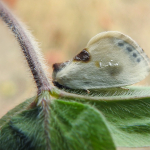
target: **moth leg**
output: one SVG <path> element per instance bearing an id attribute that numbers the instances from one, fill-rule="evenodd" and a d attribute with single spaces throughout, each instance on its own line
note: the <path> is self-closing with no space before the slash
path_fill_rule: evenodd
<path id="1" fill-rule="evenodd" d="M 130 90 L 128 88 L 124 87 L 117 87 L 120 89 L 125 90 Z"/>
<path id="2" fill-rule="evenodd" d="M 87 94 L 91 93 L 90 92 L 90 90 L 86 89 Z"/>

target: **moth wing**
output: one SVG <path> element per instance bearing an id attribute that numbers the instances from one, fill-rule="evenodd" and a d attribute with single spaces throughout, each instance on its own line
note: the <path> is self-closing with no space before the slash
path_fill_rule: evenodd
<path id="1" fill-rule="evenodd" d="M 103 32 L 95 36 L 88 42 L 87 47 L 65 66 L 62 70 L 57 73 L 57 81 L 61 84 L 73 89 L 90 89 L 105 88 L 120 87 L 133 84 L 138 82 L 145 78 L 149 74 L 150 68 L 150 63 L 149 59 L 140 46 L 133 40 L 129 37 L 119 32 L 113 31 Z"/>

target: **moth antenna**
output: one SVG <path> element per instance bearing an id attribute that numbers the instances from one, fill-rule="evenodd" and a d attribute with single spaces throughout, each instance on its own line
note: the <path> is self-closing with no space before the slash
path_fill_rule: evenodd
<path id="1" fill-rule="evenodd" d="M 49 82 L 47 75 L 44 70 L 45 68 L 44 63 L 42 63 L 42 61 L 40 57 L 41 56 L 39 50 L 37 43 L 33 38 L 31 34 L 27 31 L 20 21 L 18 21 L 18 20 L 5 5 L 0 0 L 0 17 L 6 24 L 13 33 L 18 42 L 25 57 L 32 74 L 38 90 L 38 94 L 39 94 L 44 90 L 51 90 L 52 87 Z"/>

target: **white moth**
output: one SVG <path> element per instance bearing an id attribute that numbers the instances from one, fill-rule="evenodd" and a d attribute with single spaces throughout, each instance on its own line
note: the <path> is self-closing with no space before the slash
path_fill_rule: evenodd
<path id="1" fill-rule="evenodd" d="M 98 34 L 91 39 L 83 50 L 71 60 L 64 63 L 57 63 L 53 65 L 53 82 L 55 86 L 61 87 L 65 87 L 73 89 L 99 89 L 106 88 L 121 87 L 139 82 L 143 79 L 149 74 L 150 70 L 150 60 L 139 45 L 132 39 L 128 36 L 116 31 L 111 31 L 107 32 L 103 32 Z"/>

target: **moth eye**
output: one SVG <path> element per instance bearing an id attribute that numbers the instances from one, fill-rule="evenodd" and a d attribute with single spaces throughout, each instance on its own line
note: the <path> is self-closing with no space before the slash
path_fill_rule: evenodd
<path id="1" fill-rule="evenodd" d="M 90 56 L 89 52 L 85 49 L 83 49 L 79 54 L 75 56 L 73 60 L 75 61 L 79 61 L 88 62 L 89 61 L 91 56 Z"/>
<path id="2" fill-rule="evenodd" d="M 53 64 L 53 72 L 58 72 L 59 71 L 66 66 L 69 62 L 70 61 L 67 61 L 63 63 L 57 63 Z"/>
<path id="3" fill-rule="evenodd" d="M 56 72 L 60 71 L 60 67 L 61 63 L 56 63 L 54 64 L 53 65 L 53 71 Z"/>

